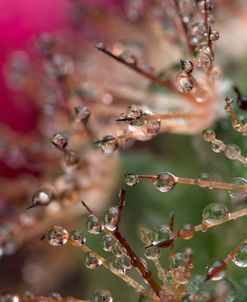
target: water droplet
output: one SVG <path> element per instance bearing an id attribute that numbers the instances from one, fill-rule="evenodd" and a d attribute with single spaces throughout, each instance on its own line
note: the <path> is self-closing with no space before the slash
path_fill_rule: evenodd
<path id="1" fill-rule="evenodd" d="M 206 27 L 204 22 L 200 21 L 196 22 L 194 22 L 191 26 L 191 31 L 192 35 L 196 36 L 197 37 L 203 36 L 206 31 Z"/>
<path id="2" fill-rule="evenodd" d="M 157 177 L 153 179 L 153 183 L 156 188 L 161 192 L 168 192 L 172 190 L 175 186 L 176 184 L 174 176 L 170 173 L 168 172 L 166 172 L 159 175 L 157 175 Z"/>
<path id="3" fill-rule="evenodd" d="M 207 142 L 213 142 L 215 140 L 216 136 L 214 130 L 210 129 L 205 129 L 204 131 L 203 129 L 202 135 L 203 139 Z"/>
<path id="4" fill-rule="evenodd" d="M 246 135 L 247 133 L 247 116 L 244 114 L 233 114 L 231 120 L 232 125 L 234 129 L 238 132 L 243 133 L 241 134 Z"/>
<path id="5" fill-rule="evenodd" d="M 194 238 L 195 233 L 195 229 L 193 225 L 189 224 L 186 224 L 180 229 L 179 234 L 181 238 L 187 240 L 192 238 L 193 236 Z"/>
<path id="6" fill-rule="evenodd" d="M 98 267 L 102 264 L 102 261 L 101 260 L 97 258 L 95 254 L 91 252 L 89 252 L 85 254 L 85 265 L 87 268 L 94 269 Z"/>
<path id="7" fill-rule="evenodd" d="M 51 143 L 57 148 L 61 150 L 63 150 L 67 147 L 68 143 L 68 136 L 63 133 L 56 133 L 56 135 L 55 133 L 51 139 Z"/>
<path id="8" fill-rule="evenodd" d="M 70 234 L 70 239 L 72 243 L 73 244 L 77 246 L 81 246 L 82 245 L 86 242 L 86 238 L 84 236 L 82 232 L 78 231 L 74 230 L 76 231 L 71 231 Z"/>
<path id="9" fill-rule="evenodd" d="M 142 111 L 142 107 L 138 105 L 129 105 L 127 109 L 127 118 L 134 119 L 140 118 L 141 117 L 143 113 Z"/>
<path id="10" fill-rule="evenodd" d="M 106 135 L 101 141 L 100 140 L 98 144 L 102 149 L 102 151 L 106 154 L 111 154 L 116 150 L 117 150 L 119 146 L 118 143 L 117 139 L 113 136 L 111 135 Z"/>
<path id="11" fill-rule="evenodd" d="M 172 238 L 173 234 L 169 226 L 167 225 L 160 225 L 158 229 L 156 230 L 155 235 L 155 242 L 165 241 Z"/>
<path id="12" fill-rule="evenodd" d="M 222 219 L 227 219 L 229 215 L 229 211 L 227 207 L 223 204 L 213 203 L 211 204 L 209 204 L 203 211 L 202 215 L 203 221 L 207 223 L 208 224 L 214 224 L 217 220 Z"/>
<path id="13" fill-rule="evenodd" d="M 187 73 L 191 73 L 193 71 L 194 67 L 192 62 L 188 60 L 181 60 L 181 66 L 184 72 Z"/>
<path id="14" fill-rule="evenodd" d="M 74 169 L 78 167 L 80 163 L 80 155 L 77 151 L 73 150 L 69 150 L 64 153 L 64 163 L 66 168 Z"/>
<path id="15" fill-rule="evenodd" d="M 212 151 L 216 153 L 220 153 L 224 151 L 225 150 L 225 146 L 224 142 L 223 142 L 219 140 L 215 141 L 215 143 L 212 143 L 211 146 Z"/>
<path id="16" fill-rule="evenodd" d="M 141 226 L 139 230 L 139 235 L 141 240 L 145 245 L 149 245 L 153 242 L 155 235 L 155 234 L 151 229 Z"/>
<path id="17" fill-rule="evenodd" d="M 128 173 L 130 174 L 125 174 L 125 183 L 129 186 L 133 186 L 139 183 L 139 176 L 134 174 L 132 174 Z"/>
<path id="18" fill-rule="evenodd" d="M 67 243 L 69 236 L 68 231 L 63 228 L 60 226 L 55 226 L 47 232 L 46 237 L 49 244 L 53 246 L 61 246 Z"/>
<path id="19" fill-rule="evenodd" d="M 146 247 L 144 254 L 147 259 L 152 260 L 156 260 L 160 257 L 161 253 L 160 252 L 160 248 L 155 246 L 151 246 L 147 248 Z"/>
<path id="20" fill-rule="evenodd" d="M 193 88 L 194 87 L 193 82 L 186 73 L 182 72 L 177 75 L 176 81 L 176 85 L 177 89 L 181 92 L 190 92 Z"/>
<path id="21" fill-rule="evenodd" d="M 184 266 L 186 265 L 187 261 L 187 255 L 184 253 L 176 253 L 174 257 L 173 258 L 173 268 L 185 267 Z"/>
<path id="22" fill-rule="evenodd" d="M 220 260 L 215 260 L 208 266 L 207 271 L 207 280 L 218 281 L 224 278 L 225 276 L 226 265 L 224 261 Z"/>
<path id="23" fill-rule="evenodd" d="M 43 189 L 38 191 L 33 195 L 32 200 L 31 206 L 29 208 L 35 207 L 38 206 L 47 206 L 55 197 L 55 192 L 50 189 Z"/>
<path id="24" fill-rule="evenodd" d="M 213 57 L 212 53 L 210 49 L 207 45 L 202 45 L 198 47 L 197 47 L 194 53 L 194 56 L 196 60 L 197 66 L 203 68 L 207 68 L 211 67 L 213 61 Z"/>
<path id="25" fill-rule="evenodd" d="M 215 30 L 211 30 L 209 38 L 211 41 L 215 41 L 219 39 L 220 37 L 219 32 Z"/>
<path id="26" fill-rule="evenodd" d="M 0 301 L 3 302 L 20 302 L 20 300 L 19 296 L 15 295 L 17 294 L 7 293 L 2 293 L 4 294 L 0 294 Z"/>
<path id="27" fill-rule="evenodd" d="M 105 46 L 103 42 L 99 42 L 95 44 L 95 47 L 100 50 L 104 50 L 105 48 Z"/>
<path id="28" fill-rule="evenodd" d="M 105 250 L 107 252 L 111 251 L 113 246 L 116 241 L 110 236 L 107 235 L 103 237 L 101 243 L 101 245 L 104 251 Z"/>
<path id="29" fill-rule="evenodd" d="M 247 193 L 247 192 L 236 190 L 229 190 L 230 197 L 234 199 L 241 199 L 246 197 Z M 247 180 L 243 178 L 239 177 L 237 177 L 232 180 L 232 184 L 237 185 L 241 185 L 246 186 L 247 184 Z"/>
<path id="30" fill-rule="evenodd" d="M 86 225 L 87 231 L 91 234 L 95 234 L 93 235 L 99 234 L 102 230 L 102 226 L 98 218 L 94 215 L 89 215 L 86 220 Z"/>
<path id="31" fill-rule="evenodd" d="M 131 269 L 132 267 L 132 265 L 130 257 L 127 255 L 122 255 L 120 259 L 122 267 L 127 270 L 127 269 Z"/>
<path id="32" fill-rule="evenodd" d="M 226 146 L 224 151 L 225 155 L 228 159 L 235 160 L 239 158 L 241 154 L 241 151 L 239 146 L 235 144 L 230 144 L 226 145 Z"/>
<path id="33" fill-rule="evenodd" d="M 121 59 L 126 63 L 132 65 L 137 65 L 137 61 L 138 62 L 136 57 L 129 51 L 124 51 L 120 56 Z"/>
<path id="34" fill-rule="evenodd" d="M 117 241 L 113 244 L 112 249 L 113 250 L 111 250 L 114 255 L 119 258 L 125 255 L 126 253 L 126 252 L 123 246 Z"/>
<path id="35" fill-rule="evenodd" d="M 112 302 L 113 300 L 109 291 L 100 289 L 100 290 L 95 291 L 92 297 L 92 302 Z"/>
<path id="36" fill-rule="evenodd" d="M 232 261 L 238 266 L 241 267 L 246 268 L 247 266 L 247 242 L 244 242 L 239 248 L 238 252 L 235 255 L 235 256 Z"/>
<path id="37" fill-rule="evenodd" d="M 118 272 L 118 273 L 123 274 L 126 272 L 125 268 L 122 266 L 121 259 L 117 257 L 113 256 L 114 257 L 111 257 L 109 261 L 109 265 Z"/>
<path id="38" fill-rule="evenodd" d="M 187 279 L 186 277 L 189 277 L 190 273 L 185 271 L 185 267 L 181 266 L 180 266 L 176 268 L 175 267 L 174 274 L 174 278 L 176 282 L 176 283 L 181 284 L 186 284 L 188 280 Z"/>
<path id="39" fill-rule="evenodd" d="M 91 114 L 91 112 L 89 108 L 89 107 L 82 105 L 75 107 L 74 109 L 77 117 L 80 121 L 84 122 L 88 120 Z"/>
<path id="40" fill-rule="evenodd" d="M 117 225 L 118 214 L 119 212 L 117 207 L 112 207 L 108 209 L 104 212 L 103 222 L 105 226 L 108 230 L 113 231 L 116 229 Z"/>

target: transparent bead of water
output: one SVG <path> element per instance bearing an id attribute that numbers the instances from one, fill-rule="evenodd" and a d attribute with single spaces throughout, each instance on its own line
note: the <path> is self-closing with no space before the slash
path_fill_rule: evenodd
<path id="1" fill-rule="evenodd" d="M 136 119 L 141 117 L 143 113 L 142 108 L 141 106 L 137 105 L 129 105 L 127 109 L 127 117 L 131 119 Z"/>
<path id="2" fill-rule="evenodd" d="M 173 235 L 171 230 L 169 226 L 167 225 L 160 225 L 157 230 L 156 229 L 154 241 L 156 242 L 165 241 L 171 238 L 172 236 Z"/>
<path id="3" fill-rule="evenodd" d="M 229 190 L 229 194 L 232 199 L 241 199 L 246 197 L 247 193 L 247 192 L 238 190 Z M 239 177 L 237 177 L 233 179 L 232 182 L 233 185 L 238 185 L 247 186 L 247 180 L 243 178 Z"/>
<path id="4" fill-rule="evenodd" d="M 215 132 L 213 131 L 215 130 L 209 129 L 205 129 L 204 131 L 203 129 L 202 135 L 203 139 L 207 142 L 211 142 L 215 140 L 216 136 Z"/>
<path id="5" fill-rule="evenodd" d="M 219 140 L 215 141 L 217 142 L 211 144 L 211 148 L 213 152 L 218 153 L 220 153 L 224 151 L 225 150 L 225 146 L 224 142 L 223 142 Z"/>
<path id="6" fill-rule="evenodd" d="M 119 212 L 118 207 L 112 207 L 108 209 L 107 209 L 104 214 L 103 218 L 103 222 L 105 226 L 108 230 L 113 231 L 115 230 L 117 226 L 118 214 Z"/>
<path id="7" fill-rule="evenodd" d="M 168 172 L 167 172 L 157 175 L 157 177 L 152 180 L 155 187 L 161 192 L 168 192 L 172 190 L 175 187 L 176 183 L 174 176 L 170 173 Z"/>
<path id="8" fill-rule="evenodd" d="M 187 73 L 191 73 L 193 71 L 194 67 L 192 62 L 188 60 L 181 60 L 181 66 L 184 72 Z"/>
<path id="9" fill-rule="evenodd" d="M 50 245 L 55 246 L 61 246 L 67 243 L 69 236 L 68 231 L 63 228 L 60 226 L 55 226 L 49 230 L 46 235 L 47 240 Z"/>
<path id="10" fill-rule="evenodd" d="M 77 151 L 73 150 L 68 150 L 68 151 L 64 153 L 64 163 L 66 168 L 77 168 L 79 166 L 80 162 L 80 155 Z"/>
<path id="11" fill-rule="evenodd" d="M 177 89 L 181 92 L 190 92 L 193 88 L 194 86 L 192 81 L 187 74 L 187 73 L 182 72 L 177 75 L 176 81 L 176 85 Z"/>
<path id="12" fill-rule="evenodd" d="M 131 258 L 127 255 L 123 255 L 120 259 L 122 267 L 127 270 L 127 269 L 131 269 L 132 267 Z"/>
<path id="13" fill-rule="evenodd" d="M 196 21 L 198 22 L 194 22 L 191 26 L 191 31 L 192 35 L 197 36 L 197 37 L 200 36 L 204 35 L 205 31 L 206 33 L 206 28 L 205 23 L 201 21 Z"/>
<path id="14" fill-rule="evenodd" d="M 145 245 L 149 245 L 153 242 L 155 237 L 155 233 L 150 229 L 146 227 L 141 226 L 139 229 L 139 236 L 141 240 Z"/>
<path id="15" fill-rule="evenodd" d="M 234 160 L 238 159 L 241 154 L 241 150 L 239 146 L 235 144 L 229 144 L 227 145 L 226 146 L 224 152 L 226 157 L 229 159 Z"/>
<path id="16" fill-rule="evenodd" d="M 70 239 L 72 243 L 73 244 L 79 246 L 83 245 L 86 241 L 86 239 L 82 232 L 75 230 L 73 231 L 71 231 L 70 234 Z"/>
<path id="17" fill-rule="evenodd" d="M 238 132 L 244 134 L 242 135 L 247 135 L 247 116 L 244 114 L 234 114 L 231 119 L 231 122 L 234 129 Z"/>
<path id="18" fill-rule="evenodd" d="M 159 259 L 159 258 L 161 255 L 160 248 L 155 246 L 151 246 L 147 248 L 146 247 L 144 254 L 147 259 L 151 260 L 155 260 Z"/>
<path id="19" fill-rule="evenodd" d="M 210 48 L 206 45 L 202 45 L 198 47 L 197 47 L 194 53 L 194 56 L 196 60 L 197 66 L 201 68 L 208 68 L 212 66 L 213 58 L 212 52 L 211 52 Z"/>
<path id="20" fill-rule="evenodd" d="M 95 47 L 100 50 L 104 50 L 105 48 L 105 46 L 103 42 L 99 42 L 95 44 Z"/>
<path id="21" fill-rule="evenodd" d="M 130 174 L 125 174 L 125 183 L 129 186 L 133 186 L 139 183 L 139 176 L 134 174 L 128 173 Z"/>
<path id="22" fill-rule="evenodd" d="M 229 211 L 227 207 L 223 204 L 213 203 L 206 206 L 207 207 L 203 210 L 202 217 L 204 222 L 208 224 L 213 224 L 219 220 L 219 219 L 221 220 L 228 219 L 229 215 Z"/>
<path id="23" fill-rule="evenodd" d="M 100 289 L 100 290 L 95 291 L 92 297 L 92 302 L 113 302 L 113 298 L 112 298 L 110 293 L 109 291 Z"/>
<path id="24" fill-rule="evenodd" d="M 85 264 L 85 265 L 87 268 L 94 269 L 98 267 L 102 264 L 102 261 L 101 260 L 97 258 L 95 254 L 91 252 L 89 252 L 85 254 L 85 260 L 84 258 Z"/>
<path id="25" fill-rule="evenodd" d="M 243 242 L 245 243 L 242 243 L 237 252 L 235 255 L 235 256 L 232 260 L 233 263 L 234 261 L 234 264 L 240 267 L 245 268 L 247 267 L 247 242 Z"/>
<path id="26" fill-rule="evenodd" d="M 86 220 L 86 227 L 87 231 L 91 234 L 95 234 L 95 235 L 100 233 L 102 230 L 102 226 L 98 218 L 94 215 L 89 215 Z"/>
<path id="27" fill-rule="evenodd" d="M 61 150 L 63 150 L 67 147 L 68 143 L 68 136 L 66 134 L 62 133 L 56 133 L 56 135 L 55 133 L 51 139 L 51 143 L 57 148 Z"/>
<path id="28" fill-rule="evenodd" d="M 185 267 L 181 266 L 177 267 L 174 271 L 174 278 L 176 282 L 176 283 L 181 284 L 186 284 L 187 282 L 187 278 L 185 277 L 189 277 L 190 273 L 185 271 Z"/>
<path id="29" fill-rule="evenodd" d="M 180 229 L 179 234 L 182 239 L 188 240 L 194 237 L 195 233 L 196 233 L 195 230 L 194 226 L 191 224 L 186 224 Z"/>
<path id="30" fill-rule="evenodd" d="M 30 207 L 41 206 L 45 206 L 49 204 L 55 198 L 55 194 L 53 190 L 49 189 L 43 189 L 38 191 L 33 195 L 32 200 L 32 202 Z"/>
<path id="31" fill-rule="evenodd" d="M 224 278 L 225 277 L 226 265 L 223 260 L 215 260 L 208 266 L 207 271 L 207 276 L 210 280 L 214 281 L 218 281 Z"/>
<path id="32" fill-rule="evenodd" d="M 74 109 L 77 117 L 79 120 L 83 122 L 88 120 L 91 114 L 91 112 L 89 108 L 89 107 L 82 105 L 78 106 L 77 105 Z"/>
<path id="33" fill-rule="evenodd" d="M 104 251 L 109 252 L 111 251 L 113 246 L 116 241 L 110 236 L 107 235 L 103 237 L 101 241 L 101 245 Z"/>
<path id="34" fill-rule="evenodd" d="M 120 258 L 114 256 L 112 257 L 111 257 L 109 261 L 108 260 L 110 266 L 118 272 L 118 273 L 125 274 L 126 270 L 122 265 L 121 260 Z"/>
<path id="35" fill-rule="evenodd" d="M 124 51 L 120 56 L 122 60 L 128 64 L 132 65 L 136 65 L 137 63 L 137 58 L 129 51 Z"/>
<path id="36" fill-rule="evenodd" d="M 148 136 L 153 137 L 157 135 L 160 131 L 161 124 L 161 120 L 149 120 L 147 121 L 146 122 L 146 132 Z"/>
<path id="37" fill-rule="evenodd" d="M 113 136 L 111 135 L 107 135 L 101 140 L 99 144 L 102 150 L 105 154 L 111 154 L 116 150 L 117 150 L 119 146 L 118 143 L 117 139 Z"/>
<path id="38" fill-rule="evenodd" d="M 186 265 L 188 258 L 187 260 L 187 255 L 183 253 L 176 253 L 174 257 L 173 258 L 173 268 L 183 267 Z"/>
<path id="39" fill-rule="evenodd" d="M 115 241 L 115 243 L 113 245 L 111 250 L 114 255 L 119 258 L 125 255 L 126 253 L 126 252 L 122 245 L 117 241 Z"/>
<path id="40" fill-rule="evenodd" d="M 211 41 L 215 41 L 219 39 L 220 37 L 219 32 L 216 30 L 211 30 L 209 38 Z"/>

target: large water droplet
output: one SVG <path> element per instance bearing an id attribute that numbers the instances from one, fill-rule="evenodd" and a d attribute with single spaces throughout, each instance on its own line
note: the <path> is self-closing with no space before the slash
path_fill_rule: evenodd
<path id="1" fill-rule="evenodd" d="M 92 302 L 112 302 L 113 300 L 109 291 L 100 289 L 100 290 L 95 291 L 92 297 Z"/>
<path id="2" fill-rule="evenodd" d="M 102 230 L 102 226 L 98 218 L 94 215 L 89 215 L 86 220 L 86 227 L 88 232 L 92 234 L 99 234 Z"/>
<path id="3" fill-rule="evenodd" d="M 180 229 L 179 234 L 181 238 L 187 240 L 192 238 L 193 236 L 194 238 L 195 233 L 195 229 L 193 225 L 191 224 L 186 224 Z"/>
<path id="4" fill-rule="evenodd" d="M 213 224 L 218 221 L 216 220 L 223 219 L 227 219 L 229 216 L 229 211 L 227 207 L 223 204 L 213 203 L 211 204 L 210 204 L 204 209 L 202 215 L 204 223 L 205 222 L 209 224 Z"/>
<path id="5" fill-rule="evenodd" d="M 127 118 L 134 119 L 140 118 L 142 115 L 142 107 L 138 105 L 129 105 L 127 109 Z"/>
<path id="6" fill-rule="evenodd" d="M 86 238 L 84 236 L 82 232 L 78 231 L 74 230 L 76 231 L 71 231 L 70 234 L 70 239 L 72 243 L 73 244 L 77 246 L 81 246 L 82 245 L 86 242 Z"/>
<path id="7" fill-rule="evenodd" d="M 144 254 L 147 259 L 152 260 L 157 260 L 160 256 L 161 255 L 160 248 L 155 246 L 151 246 L 147 248 L 146 247 Z"/>
<path id="8" fill-rule="evenodd" d="M 232 261 L 238 266 L 241 267 L 246 268 L 247 266 L 247 242 L 244 242 L 239 248 L 239 249 Z"/>
<path id="9" fill-rule="evenodd" d="M 198 47 L 197 47 L 194 53 L 194 56 L 196 60 L 197 66 L 203 68 L 208 68 L 212 66 L 213 58 L 212 52 L 211 52 L 210 48 L 206 45 L 202 45 Z"/>
<path id="10" fill-rule="evenodd" d="M 203 129 L 202 135 L 203 139 L 208 142 L 211 142 L 215 140 L 216 136 L 214 130 L 210 129 L 205 129 L 204 131 Z"/>
<path id="11" fill-rule="evenodd" d="M 157 175 L 157 177 L 153 179 L 153 183 L 156 188 L 161 192 L 168 192 L 172 190 L 176 184 L 174 176 L 170 173 L 168 172 L 167 172 Z"/>
<path id="12" fill-rule="evenodd" d="M 53 190 L 49 189 L 43 189 L 38 191 L 33 195 L 32 199 L 32 203 L 30 207 L 41 206 L 45 206 L 49 204 L 55 197 L 55 194 Z"/>
<path id="13" fill-rule="evenodd" d="M 87 268 L 94 269 L 98 267 L 102 264 L 102 261 L 101 260 L 97 258 L 95 254 L 91 252 L 89 252 L 85 254 L 85 265 Z"/>
<path id="14" fill-rule="evenodd" d="M 241 154 L 241 151 L 239 146 L 235 144 L 229 144 L 227 145 L 226 146 L 224 152 L 226 157 L 229 159 L 234 160 L 238 159 Z"/>
<path id="15" fill-rule="evenodd" d="M 107 235 L 103 237 L 101 241 L 101 245 L 104 251 L 105 250 L 107 252 L 111 251 L 113 246 L 116 241 L 110 236 Z"/>
<path id="16" fill-rule="evenodd" d="M 49 244 L 53 246 L 61 246 L 67 243 L 69 236 L 68 231 L 63 228 L 60 226 L 54 226 L 53 228 L 48 231 L 46 237 Z"/>
<path id="17" fill-rule="evenodd" d="M 224 278 L 225 276 L 226 265 L 224 261 L 220 260 L 215 260 L 208 266 L 207 271 L 207 279 L 209 279 L 213 281 L 218 281 Z"/>
<path id="18" fill-rule="evenodd" d="M 118 143 L 117 139 L 113 136 L 112 135 L 108 135 L 104 137 L 98 144 L 101 148 L 104 153 L 107 154 L 111 154 L 116 150 L 117 150 L 119 146 Z"/>
<path id="19" fill-rule="evenodd" d="M 176 82 L 176 86 L 179 91 L 184 92 L 190 92 L 193 88 L 194 87 L 193 82 L 190 78 L 187 73 L 183 72 L 177 75 Z"/>
<path id="20" fill-rule="evenodd" d="M 113 231 L 115 230 L 117 226 L 118 214 L 119 212 L 117 207 L 112 207 L 108 209 L 107 209 L 104 214 L 103 221 L 105 226 L 108 230 Z"/>
<path id="21" fill-rule="evenodd" d="M 129 186 L 133 186 L 139 183 L 139 176 L 134 174 L 128 173 L 130 174 L 125 174 L 125 183 Z"/>
<path id="22" fill-rule="evenodd" d="M 229 190 L 230 197 L 234 199 L 241 199 L 246 197 L 247 193 L 247 192 L 236 190 Z M 247 184 L 247 180 L 243 178 L 239 177 L 237 177 L 233 179 L 232 182 L 233 185 L 239 185 L 246 186 Z"/>
<path id="23" fill-rule="evenodd" d="M 66 134 L 62 133 L 56 133 L 56 135 L 55 133 L 51 139 L 51 143 L 57 148 L 61 150 L 63 150 L 67 147 L 68 143 L 68 136 Z"/>

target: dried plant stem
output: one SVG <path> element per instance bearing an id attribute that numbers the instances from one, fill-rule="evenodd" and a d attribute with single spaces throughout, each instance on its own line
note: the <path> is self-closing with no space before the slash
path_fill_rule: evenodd
<path id="1" fill-rule="evenodd" d="M 74 244 L 72 243 L 74 242 L 69 242 L 74 246 L 75 246 L 80 249 L 83 253 L 93 253 L 96 257 L 102 264 L 103 266 L 109 270 L 115 275 L 117 276 L 131 286 L 137 291 L 141 293 L 145 292 L 145 288 L 136 281 L 127 275 L 119 272 L 110 266 L 106 259 L 99 255 L 95 252 L 91 250 L 88 246 L 84 245 L 84 244 L 79 246 Z"/>

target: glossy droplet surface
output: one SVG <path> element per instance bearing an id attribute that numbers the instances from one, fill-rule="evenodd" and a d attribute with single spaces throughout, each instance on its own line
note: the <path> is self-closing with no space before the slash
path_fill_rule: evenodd
<path id="1" fill-rule="evenodd" d="M 235 255 L 235 256 L 232 261 L 236 264 L 234 265 L 240 266 L 238 267 L 246 268 L 247 266 L 247 242 L 246 242 L 242 244 L 241 245 L 239 249 Z"/>
<path id="2" fill-rule="evenodd" d="M 231 190 L 230 189 L 229 194 L 232 199 L 241 199 L 246 197 L 247 193 L 247 192 L 236 190 Z M 239 177 L 237 177 L 232 180 L 232 184 L 236 185 L 240 185 L 247 186 L 247 180 L 243 178 Z"/>
<path id="3" fill-rule="evenodd" d="M 72 243 L 72 244 L 80 246 L 82 245 L 86 242 L 86 238 L 84 236 L 82 232 L 78 231 L 74 230 L 76 231 L 71 231 L 70 234 L 70 239 Z"/>
<path id="4" fill-rule="evenodd" d="M 56 147 L 61 150 L 63 150 L 67 147 L 68 143 L 68 136 L 66 134 L 62 133 L 56 133 L 56 135 L 55 133 L 51 139 L 51 143 Z"/>
<path id="5" fill-rule="evenodd" d="M 204 131 L 203 129 L 202 135 L 203 139 L 208 142 L 211 142 L 215 140 L 216 136 L 214 130 L 210 129 L 205 129 Z"/>
<path id="6" fill-rule="evenodd" d="M 117 241 L 113 244 L 113 245 L 111 250 L 114 255 L 119 258 L 125 255 L 126 253 L 126 252 L 122 245 Z"/>
<path id="7" fill-rule="evenodd" d="M 88 232 L 92 234 L 98 234 L 102 231 L 102 227 L 100 222 L 98 218 L 94 215 L 89 215 L 86 220 L 86 227 Z"/>
<path id="8" fill-rule="evenodd" d="M 121 262 L 121 259 L 117 257 L 114 256 L 110 258 L 109 261 L 109 265 L 118 272 L 118 273 L 123 274 L 127 271 L 126 270 L 123 266 Z"/>
<path id="9" fill-rule="evenodd" d="M 128 64 L 132 65 L 136 65 L 137 63 L 137 58 L 129 51 L 124 51 L 120 56 L 122 60 Z"/>
<path id="10" fill-rule="evenodd" d="M 160 225 L 156 231 L 155 232 L 155 242 L 165 241 L 171 238 L 172 236 L 173 235 L 171 230 L 169 226 L 167 225 Z"/>
<path id="11" fill-rule="evenodd" d="M 101 245 L 104 251 L 105 250 L 106 252 L 110 252 L 111 251 L 113 246 L 115 242 L 115 240 L 110 236 L 107 235 L 103 237 L 101 241 Z"/>
<path id="12" fill-rule="evenodd" d="M 95 256 L 96 255 L 90 252 L 89 252 L 85 254 L 85 265 L 87 268 L 94 269 L 98 267 L 102 264 L 102 261 Z"/>
<path id="13" fill-rule="evenodd" d="M 193 225 L 191 224 L 186 224 L 180 229 L 179 234 L 182 239 L 188 240 L 192 238 L 193 236 L 194 238 L 195 233 L 195 229 Z"/>
<path id="14" fill-rule="evenodd" d="M 68 231 L 63 228 L 60 226 L 54 226 L 53 228 L 48 231 L 46 237 L 49 244 L 53 246 L 61 246 L 67 243 L 69 236 Z"/>
<path id="15" fill-rule="evenodd" d="M 235 144 L 229 144 L 227 145 L 226 146 L 224 152 L 226 157 L 229 159 L 233 160 L 237 159 L 241 155 L 241 151 L 239 146 Z"/>
<path id="16" fill-rule="evenodd" d="M 118 214 L 119 212 L 117 207 L 112 207 L 108 209 L 104 212 L 103 221 L 104 225 L 108 230 L 113 231 L 116 229 L 117 225 Z"/>
<path id="17" fill-rule="evenodd" d="M 207 278 L 213 281 L 218 281 L 224 278 L 225 276 L 226 264 L 221 260 L 215 260 L 208 266 L 207 271 Z"/>
<path id="18" fill-rule="evenodd" d="M 225 146 L 224 142 L 223 142 L 219 140 L 218 140 L 214 143 L 212 143 L 211 147 L 213 152 L 218 153 L 220 153 L 224 151 L 225 150 Z"/>
<path id="19" fill-rule="evenodd" d="M 152 260 L 157 260 L 161 255 L 160 248 L 155 246 L 149 246 L 151 247 L 146 248 L 144 254 L 147 259 Z"/>
<path id="20" fill-rule="evenodd" d="M 175 186 L 176 184 L 174 176 L 171 173 L 167 172 L 166 172 L 159 175 L 157 175 L 157 177 L 153 179 L 153 183 L 156 188 L 157 189 L 161 192 L 168 192 L 172 190 Z"/>
<path id="21" fill-rule="evenodd" d="M 176 79 L 176 86 L 179 91 L 184 92 L 190 92 L 193 88 L 194 86 L 192 81 L 188 76 L 186 73 L 182 73 L 178 74 L 178 75 Z"/>
<path id="22" fill-rule="evenodd" d="M 209 204 L 203 211 L 202 215 L 203 221 L 209 224 L 214 224 L 217 220 L 222 219 L 227 219 L 229 215 L 229 211 L 227 207 L 224 204 L 212 203 L 213 204 Z"/>
<path id="23" fill-rule="evenodd" d="M 38 191 L 34 194 L 32 198 L 32 202 L 31 206 L 35 207 L 36 206 L 45 206 L 49 204 L 55 197 L 55 193 L 50 189 L 43 189 L 39 191 Z"/>
<path id="24" fill-rule="evenodd" d="M 211 67 L 213 60 L 213 56 L 209 47 L 205 45 L 203 45 L 198 47 L 197 47 L 194 53 L 194 56 L 196 60 L 197 66 L 203 68 L 207 68 Z"/>
<path id="25" fill-rule="evenodd" d="M 92 302 L 112 302 L 113 300 L 109 291 L 100 289 L 100 290 L 95 291 L 92 297 Z"/>
<path id="26" fill-rule="evenodd" d="M 122 267 L 127 270 L 127 269 L 131 269 L 132 267 L 132 265 L 130 257 L 127 255 L 123 255 L 120 259 Z"/>
<path id="27" fill-rule="evenodd" d="M 99 145 L 104 153 L 107 154 L 111 154 L 116 150 L 118 149 L 118 143 L 117 139 L 114 136 L 110 135 L 106 135 L 99 143 Z"/>
<path id="28" fill-rule="evenodd" d="M 134 174 L 128 173 L 130 174 L 125 174 L 125 183 L 129 186 L 133 186 L 139 183 L 139 176 Z"/>
<path id="29" fill-rule="evenodd" d="M 142 107 L 138 105 L 129 105 L 127 109 L 127 118 L 134 119 L 140 118 L 141 117 L 143 112 L 142 111 Z"/>
<path id="30" fill-rule="evenodd" d="M 192 62 L 188 60 L 181 60 L 181 66 L 184 72 L 187 73 L 191 73 L 193 71 L 194 67 Z"/>
<path id="31" fill-rule="evenodd" d="M 78 106 L 74 108 L 76 115 L 79 120 L 84 122 L 84 121 L 88 120 L 91 114 L 91 112 L 89 108 L 89 107 L 81 105 L 79 106 Z"/>
<path id="32" fill-rule="evenodd" d="M 69 151 L 65 152 L 64 157 L 64 162 L 66 167 L 70 168 L 74 167 L 74 168 L 78 167 L 78 166 L 80 162 L 80 155 L 77 151 L 73 150 L 67 150 Z"/>
<path id="33" fill-rule="evenodd" d="M 211 41 L 215 41 L 219 39 L 220 37 L 219 32 L 216 30 L 211 30 L 209 38 Z"/>

